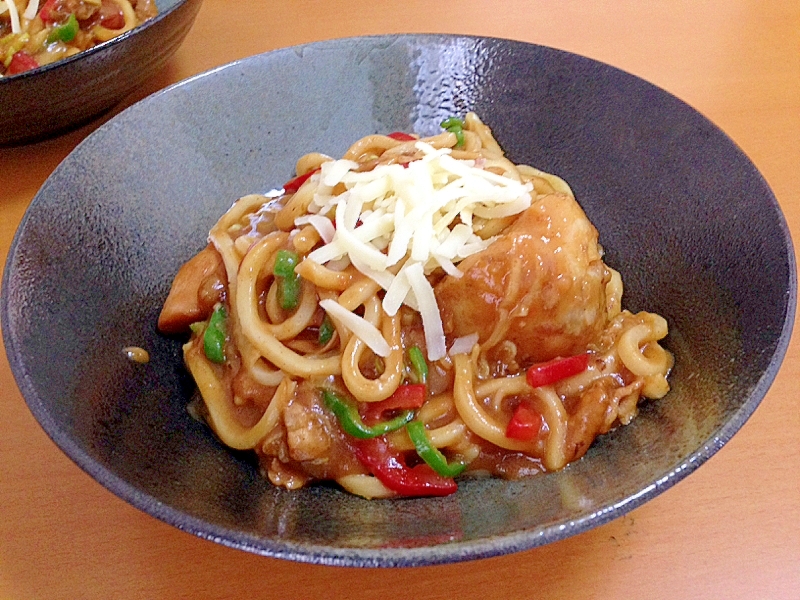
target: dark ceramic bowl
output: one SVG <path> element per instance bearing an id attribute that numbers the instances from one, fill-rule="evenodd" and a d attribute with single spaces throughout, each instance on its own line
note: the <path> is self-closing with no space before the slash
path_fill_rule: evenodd
<path id="1" fill-rule="evenodd" d="M 44 139 L 80 125 L 110 109 L 160 69 L 179 47 L 192 25 L 203 0 L 155 0 L 160 13 L 156 17 L 120 36 L 74 56 L 15 76 L 0 79 L 0 146 L 16 145 Z"/>
<path id="2" fill-rule="evenodd" d="M 796 302 L 796 271 L 790 236 L 776 199 L 751 162 L 718 128 L 681 101 L 650 84 L 602 63 L 548 48 L 497 39 L 416 35 L 339 40 L 286 49 L 241 61 L 184 82 L 135 104 L 90 135 L 55 171 L 32 202 L 8 256 L 2 298 L 3 333 L 13 373 L 33 414 L 61 449 L 104 486 L 143 511 L 198 536 L 259 554 L 325 564 L 370 566 L 417 565 L 459 561 L 523 550 L 573 535 L 620 516 L 681 480 L 722 447 L 754 411 L 775 377 L 788 344 Z M 292 173 L 297 156 L 313 149 L 337 156 L 360 135 L 397 130 L 436 131 L 443 117 L 474 109 L 490 124 L 511 158 L 564 176 L 600 232 L 608 262 L 624 274 L 627 307 L 665 315 L 672 328 L 667 344 L 677 357 L 669 396 L 643 405 L 638 420 L 599 439 L 583 459 L 560 472 L 518 481 L 468 480 L 449 498 L 366 501 L 324 485 L 293 492 L 276 489 L 260 477 L 251 454 L 227 451 L 185 409 L 194 388 L 182 365 L 179 340 L 158 335 L 154 325 L 178 266 L 204 246 L 209 228 L 237 196 L 279 187 Z M 120 351 L 127 345 L 140 345 L 152 353 L 149 365 L 133 364 Z"/>

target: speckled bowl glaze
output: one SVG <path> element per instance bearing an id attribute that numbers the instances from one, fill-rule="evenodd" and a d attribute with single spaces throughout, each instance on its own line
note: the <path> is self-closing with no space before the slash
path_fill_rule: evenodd
<path id="1" fill-rule="evenodd" d="M 10 146 L 41 140 L 78 126 L 110 109 L 160 69 L 179 47 L 192 25 L 203 0 L 155 0 L 160 14 L 125 34 L 72 57 L 14 76 L 0 79 L 0 146 Z"/>
<path id="2" fill-rule="evenodd" d="M 506 40 L 436 35 L 412 35 L 335 40 L 285 49 L 243 60 L 175 85 L 134 105 L 91 134 L 56 170 L 36 196 L 19 229 L 8 258 L 2 294 L 3 333 L 12 369 L 31 411 L 62 450 L 105 487 L 143 511 L 194 535 L 263 555 L 331 565 L 406 566 L 462 561 L 527 549 L 574 535 L 624 514 L 684 478 L 723 446 L 754 411 L 776 375 L 788 344 L 796 304 L 796 270 L 790 236 L 776 199 L 753 165 L 728 137 L 689 106 L 659 88 L 607 65 L 553 49 Z M 463 481 L 457 493 L 446 498 L 365 501 L 324 485 L 293 492 L 275 488 L 260 477 L 251 454 L 228 451 L 186 411 L 194 387 L 182 364 L 179 340 L 157 334 L 156 319 L 175 272 L 187 258 L 204 246 L 209 228 L 237 196 L 277 188 L 292 175 L 297 156 L 314 149 L 337 157 L 360 135 L 400 130 L 434 133 L 443 117 L 475 109 L 492 127 L 511 158 L 564 176 L 600 232 L 608 263 L 622 272 L 626 287 L 625 306 L 662 313 L 672 327 L 667 344 L 677 357 L 669 396 L 643 405 L 636 421 L 599 439 L 584 458 L 560 472 L 514 482 L 484 479 Z M 140 345 L 152 353 L 149 365 L 130 363 L 120 349 Z"/>

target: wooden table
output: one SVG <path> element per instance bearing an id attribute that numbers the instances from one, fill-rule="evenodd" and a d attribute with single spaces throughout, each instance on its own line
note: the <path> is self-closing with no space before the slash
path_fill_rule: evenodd
<path id="1" fill-rule="evenodd" d="M 0 357 L 0 592 L 2 598 L 416 598 L 629 598 L 800 599 L 800 349 L 795 335 L 780 373 L 759 409 L 734 439 L 699 471 L 654 500 L 615 521 L 581 535 L 539 549 L 471 563 L 413 569 L 369 570 L 311 566 L 255 556 L 195 538 L 132 508 L 93 481 L 62 454 L 37 425 L 16 388 L 4 352 Z M 168 66 L 123 106 L 175 81 L 242 57 L 298 43 L 355 35 L 406 32 L 451 32 L 506 37 L 557 47 L 607 62 L 653 82 L 693 105 L 728 133 L 754 161 L 778 197 L 796 241 L 800 237 L 800 3 L 791 0 L 682 0 L 450 1 L 410 0 L 400 3 L 358 0 L 206 0 L 192 32 Z M 53 140 L 17 149 L 0 150 L 0 256 L 4 262 L 14 233 L 30 200 L 56 165 L 99 123 Z"/>

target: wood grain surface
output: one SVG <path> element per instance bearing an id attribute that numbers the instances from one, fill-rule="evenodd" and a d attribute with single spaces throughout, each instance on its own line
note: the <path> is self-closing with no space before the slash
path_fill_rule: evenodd
<path id="1" fill-rule="evenodd" d="M 629 598 L 798 600 L 800 594 L 800 349 L 795 335 L 779 375 L 758 410 L 735 437 L 702 468 L 665 493 L 622 518 L 578 536 L 534 550 L 486 560 L 427 568 L 370 570 L 312 566 L 255 556 L 195 538 L 132 508 L 93 481 L 58 450 L 31 416 L 14 382 L 5 353 L 0 349 L 0 599 L 84 598 L 415 598 L 497 599 L 502 598 Z M 183 78 L 246 56 L 309 41 L 359 35 L 408 32 L 450 32 L 503 37 L 544 44 L 599 59 L 648 80 L 685 100 L 721 127 L 750 156 L 776 194 L 795 240 L 800 239 L 800 4 L 795 0 L 587 0 L 421 1 L 390 2 L 355 0 L 206 0 L 195 25 L 182 47 L 161 73 L 114 111 Z M 87 135 L 109 116 L 45 143 L 0 151 L 0 257 L 4 264 L 11 240 L 29 202 L 52 170 Z"/>

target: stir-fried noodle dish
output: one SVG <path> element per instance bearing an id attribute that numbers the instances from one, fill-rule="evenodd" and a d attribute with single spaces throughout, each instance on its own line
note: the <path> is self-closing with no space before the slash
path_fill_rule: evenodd
<path id="1" fill-rule="evenodd" d="M 12 76 L 68 57 L 125 33 L 158 14 L 155 0 L 0 0 L 0 76 Z"/>
<path id="2" fill-rule="evenodd" d="M 605 264 L 597 233 L 562 178 L 508 160 L 487 126 L 474 113 L 442 122 L 443 132 L 428 139 L 400 132 L 361 138 L 339 160 L 317 153 L 303 155 L 296 164 L 297 175 L 272 196 L 250 195 L 237 200 L 209 232 L 208 245 L 179 270 L 159 318 L 159 329 L 166 333 L 191 332 L 182 352 L 201 396 L 190 405 L 228 448 L 256 451 L 262 471 L 274 485 L 294 490 L 315 481 L 334 481 L 347 491 L 368 498 L 451 494 L 466 474 L 517 478 L 560 469 L 582 457 L 597 436 L 634 419 L 640 399 L 665 396 L 673 357 L 659 342 L 668 334 L 667 321 L 656 313 L 623 311 L 621 275 Z"/>

